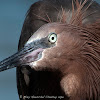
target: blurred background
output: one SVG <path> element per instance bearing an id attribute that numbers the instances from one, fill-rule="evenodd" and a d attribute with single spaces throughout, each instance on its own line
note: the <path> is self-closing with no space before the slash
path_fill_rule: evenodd
<path id="1" fill-rule="evenodd" d="M 25 17 L 27 11 L 31 5 L 32 4 L 37 1 L 39 0 L 0 0 L 0 61 L 4 59 L 9 56 L 10 56 L 16 52 L 17 52 L 17 48 L 20 35 L 23 24 Z M 0 100 L 18 100 L 17 88 L 16 79 L 16 69 L 15 68 L 2 72 L 0 72 Z M 94 0 L 97 1 L 99 4 L 100 2 L 100 0 Z"/>
<path id="2" fill-rule="evenodd" d="M 15 53 L 16 51 L 17 53 L 17 48 L 20 35 L 23 24 L 25 17 L 27 11 L 31 5 L 32 4 L 38 0 L 0 0 L 0 61 L 9 56 Z M 13 69 L 5 71 L 0 73 L 0 100 L 18 100 L 17 88 L 16 79 L 16 70 L 14 67 Z"/>

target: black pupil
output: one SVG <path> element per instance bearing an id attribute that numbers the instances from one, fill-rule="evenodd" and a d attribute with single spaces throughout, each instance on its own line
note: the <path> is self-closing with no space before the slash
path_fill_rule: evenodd
<path id="1" fill-rule="evenodd" d="M 52 40 L 54 40 L 54 37 L 52 37 Z"/>

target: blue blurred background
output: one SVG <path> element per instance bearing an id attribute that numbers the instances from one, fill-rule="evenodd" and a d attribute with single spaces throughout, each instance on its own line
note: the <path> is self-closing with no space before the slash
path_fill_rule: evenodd
<path id="1" fill-rule="evenodd" d="M 0 0 L 0 61 L 16 52 L 17 52 L 17 47 L 21 31 L 22 27 L 25 17 L 26 13 L 30 6 L 32 4 L 36 1 L 38 0 Z M 0 100 L 18 100 L 17 88 L 16 81 L 16 69 L 14 68 L 15 69 L 8 70 L 0 73 Z"/>
<path id="2" fill-rule="evenodd" d="M 22 27 L 25 17 L 27 11 L 31 5 L 32 4 L 37 1 L 39 0 L 0 0 L 0 61 L 16 52 L 17 52 L 18 41 L 19 39 Z M 2 72 L 0 72 L 0 100 L 18 100 L 17 88 L 16 79 L 16 69 L 15 68 Z M 96 1 L 100 3 L 100 0 L 96 0 Z"/>

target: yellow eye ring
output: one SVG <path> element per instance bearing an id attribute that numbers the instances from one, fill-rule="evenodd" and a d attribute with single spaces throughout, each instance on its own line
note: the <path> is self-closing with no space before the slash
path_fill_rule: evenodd
<path id="1" fill-rule="evenodd" d="M 55 33 L 51 33 L 48 37 L 48 41 L 51 43 L 55 43 L 57 40 L 57 34 Z"/>

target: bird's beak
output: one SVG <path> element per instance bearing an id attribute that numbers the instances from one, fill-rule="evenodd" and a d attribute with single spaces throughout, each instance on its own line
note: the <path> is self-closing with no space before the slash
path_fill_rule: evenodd
<path id="1" fill-rule="evenodd" d="M 25 65 L 26 65 L 32 62 L 39 60 L 41 58 L 43 49 L 48 48 L 48 47 L 45 41 L 47 39 L 43 38 L 42 39 L 34 41 L 30 43 L 25 45 L 22 49 L 13 55 L 7 58 L 0 62 L 0 72 L 5 70 L 13 68 L 18 66 Z"/>

